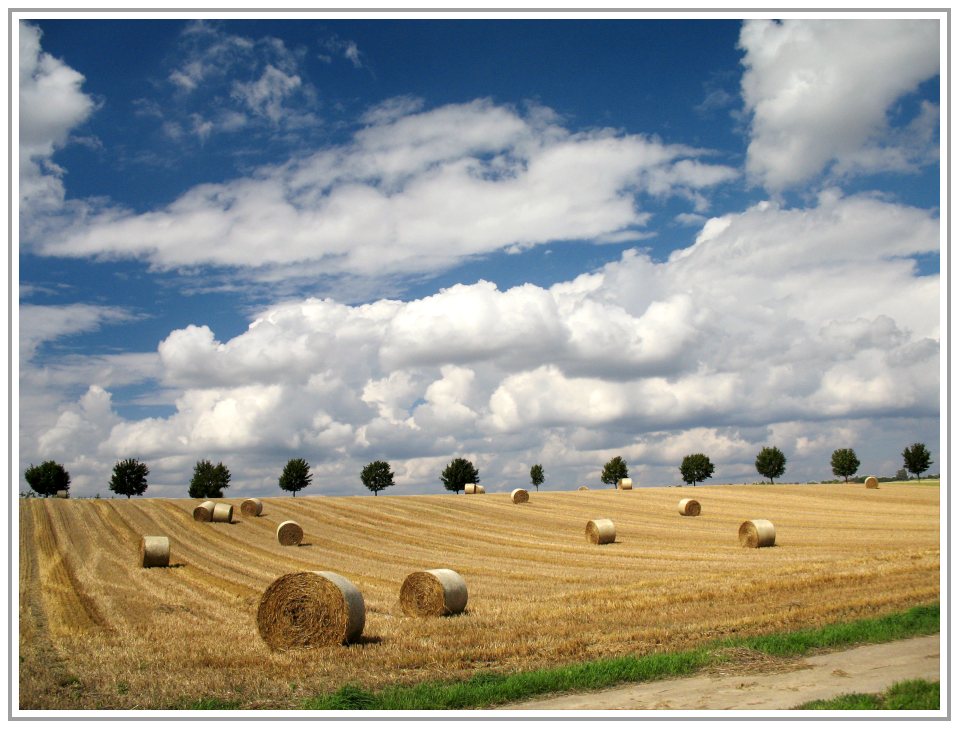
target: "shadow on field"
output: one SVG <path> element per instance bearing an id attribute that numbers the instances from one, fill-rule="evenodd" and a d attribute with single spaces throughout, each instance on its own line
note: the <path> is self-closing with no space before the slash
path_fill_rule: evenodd
<path id="1" fill-rule="evenodd" d="M 309 547 L 313 546 L 312 543 L 301 543 L 296 546 L 300 547 Z"/>

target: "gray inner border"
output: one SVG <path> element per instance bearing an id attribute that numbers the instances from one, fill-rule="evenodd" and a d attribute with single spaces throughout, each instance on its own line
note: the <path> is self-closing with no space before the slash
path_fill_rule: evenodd
<path id="1" fill-rule="evenodd" d="M 231 13 L 227 8 L 55 8 L 8 8 L 8 293 L 8 415 L 8 457 L 10 484 L 19 483 L 18 468 L 14 467 L 13 439 L 13 354 L 15 350 L 13 339 L 14 284 L 12 280 L 14 241 L 13 228 L 13 188 L 13 68 L 12 39 L 15 13 L 51 13 L 82 15 L 94 12 L 137 13 Z M 304 12 L 364 14 L 388 12 L 395 13 L 431 12 L 436 13 L 625 13 L 632 12 L 655 13 L 824 13 L 873 12 L 863 8 L 558 8 L 386 8 L 244 8 L 236 12 L 251 13 L 300 13 Z M 553 716 L 525 717 L 512 714 L 501 717 L 469 716 L 454 715 L 404 717 L 336 716 L 337 721 L 581 721 L 639 721 L 636 717 L 577 716 L 573 717 Z M 7 721 L 50 721 L 54 716 L 14 716 L 13 677 L 14 660 L 13 609 L 13 514 L 19 510 L 10 508 L 7 513 L 8 581 L 8 631 L 9 661 Z M 57 715 L 56 719 L 88 721 L 318 721 L 323 717 L 285 716 L 267 713 L 263 716 L 142 716 L 121 716 Z M 951 721 L 951 616 L 947 610 L 945 635 L 947 675 L 945 697 L 946 717 L 910 717 L 909 721 Z M 945 124 L 946 208 L 949 221 L 946 232 L 946 251 L 951 253 L 951 128 Z M 944 13 L 946 26 L 946 66 L 951 73 L 951 7 L 935 8 L 881 9 L 881 13 Z M 951 443 L 951 337 L 947 333 L 946 362 L 946 450 Z M 656 721 L 769 721 L 771 717 L 764 715 L 755 717 L 655 717 Z M 948 491 L 940 487 L 940 499 L 945 494 L 947 555 L 951 558 L 951 512 Z M 951 335 L 951 266 L 946 267 L 946 331 Z M 834 721 L 903 721 L 896 717 L 845 717 L 833 715 L 820 717 Z M 951 93 L 948 85 L 946 91 L 946 121 L 951 120 Z M 951 571 L 946 571 L 947 604 L 951 603 Z M 810 721 L 805 717 L 776 717 L 775 721 Z M 951 458 L 946 463 L 946 482 L 951 484 Z"/>

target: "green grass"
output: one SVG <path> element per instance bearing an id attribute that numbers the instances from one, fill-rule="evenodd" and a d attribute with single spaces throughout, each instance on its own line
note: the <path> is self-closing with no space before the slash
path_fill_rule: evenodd
<path id="1" fill-rule="evenodd" d="M 307 699 L 301 708 L 313 710 L 467 709 L 488 707 L 518 701 L 545 694 L 598 690 L 627 682 L 640 682 L 690 675 L 709 665 L 727 661 L 716 650 L 731 647 L 744 647 L 776 656 L 797 656 L 821 649 L 834 649 L 862 644 L 879 643 L 938 632 L 940 628 L 939 605 L 934 604 L 887 616 L 789 633 L 728 640 L 708 644 L 699 649 L 677 653 L 634 656 L 576 664 L 565 667 L 510 674 L 481 673 L 461 682 L 427 682 L 414 685 L 388 686 L 375 692 L 351 685 L 345 686 L 336 692 Z"/>
<path id="2" fill-rule="evenodd" d="M 825 700 L 812 701 L 793 708 L 799 710 L 938 710 L 940 706 L 940 683 L 918 679 L 897 683 L 882 694 L 848 694 Z"/>

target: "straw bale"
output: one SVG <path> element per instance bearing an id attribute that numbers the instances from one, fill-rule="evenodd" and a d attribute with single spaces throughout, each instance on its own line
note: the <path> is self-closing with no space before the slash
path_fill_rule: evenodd
<path id="1" fill-rule="evenodd" d="M 469 483 L 464 485 L 464 490 L 466 494 L 485 494 L 485 489 L 482 485 L 471 483 Z"/>
<path id="2" fill-rule="evenodd" d="M 241 512 L 244 516 L 253 517 L 259 516 L 261 514 L 263 505 L 261 500 L 258 498 L 248 498 L 242 502 L 240 508 Z"/>
<path id="3" fill-rule="evenodd" d="M 879 488 L 879 483 L 878 479 L 874 476 L 870 476 L 865 479 L 865 484 L 866 488 L 877 489 Z"/>
<path id="4" fill-rule="evenodd" d="M 69 492 L 66 490 L 58 490 L 55 495 L 56 498 L 68 499 L 69 497 Z"/>
<path id="5" fill-rule="evenodd" d="M 216 505 L 213 501 L 206 501 L 195 507 L 192 513 L 194 521 L 203 522 L 208 522 L 212 521 L 213 512 Z"/>
<path id="6" fill-rule="evenodd" d="M 513 504 L 525 503 L 529 501 L 529 493 L 526 489 L 518 488 L 511 491 L 511 500 Z"/>
<path id="7" fill-rule="evenodd" d="M 400 603 L 403 610 L 407 615 L 424 617 L 453 615 L 462 612 L 466 607 L 468 596 L 465 580 L 456 572 L 450 569 L 435 569 L 411 573 L 405 578 L 400 591 Z"/>
<path id="8" fill-rule="evenodd" d="M 616 537 L 615 525 L 612 520 L 607 518 L 590 520 L 586 526 L 586 534 L 587 540 L 594 544 L 605 544 L 614 542 Z"/>
<path id="9" fill-rule="evenodd" d="M 699 516 L 701 512 L 701 506 L 698 501 L 690 498 L 686 498 L 679 501 L 679 514 L 685 516 Z"/>
<path id="10" fill-rule="evenodd" d="M 281 522 L 277 528 L 276 535 L 279 543 L 284 546 L 297 546 L 302 542 L 303 536 L 303 530 L 299 524 L 291 520 Z"/>
<path id="11" fill-rule="evenodd" d="M 139 563 L 143 568 L 160 567 L 168 567 L 170 559 L 170 547 L 169 538 L 165 536 L 143 536 L 140 543 L 139 558 Z"/>
<path id="12" fill-rule="evenodd" d="M 744 547 L 754 548 L 774 546 L 775 542 L 775 527 L 770 521 L 762 519 L 755 519 L 750 521 L 746 521 L 742 523 L 739 529 L 739 538 L 740 544 Z"/>
<path id="13" fill-rule="evenodd" d="M 620 479 L 617 483 L 617 489 L 622 490 L 632 490 L 633 486 L 632 479 L 628 478 L 623 478 L 625 479 Z"/>
<path id="14" fill-rule="evenodd" d="M 578 488 L 578 491 L 588 491 L 590 487 L 583 485 Z"/>
<path id="15" fill-rule="evenodd" d="M 359 640 L 365 624 L 365 605 L 362 595 L 353 583 L 337 573 L 321 571 L 287 573 L 275 580 L 265 591 L 260 600 L 256 617 L 257 629 L 262 639 L 271 649 L 283 651 L 291 649 L 343 644 Z"/>
<path id="16" fill-rule="evenodd" d="M 211 519 L 212 522 L 232 523 L 233 515 L 233 506 L 225 503 L 217 503 L 212 510 Z"/>

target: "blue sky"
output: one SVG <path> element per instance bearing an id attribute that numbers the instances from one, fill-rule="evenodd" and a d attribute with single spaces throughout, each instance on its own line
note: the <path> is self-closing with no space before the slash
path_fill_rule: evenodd
<path id="1" fill-rule="evenodd" d="M 543 463 L 549 489 L 597 484 L 602 463 L 623 454 L 640 485 L 678 484 L 681 455 L 705 451 L 717 465 L 715 482 L 757 481 L 752 462 L 762 445 L 777 444 L 788 456 L 786 480 L 828 479 L 832 449 L 856 448 L 864 473 L 894 474 L 905 445 L 927 442 L 939 469 L 940 336 L 939 21 L 930 14 L 918 17 L 756 20 L 651 19 L 423 20 L 250 18 L 194 20 L 21 19 L 19 25 L 19 399 L 20 468 L 52 457 L 68 466 L 77 495 L 104 494 L 114 461 L 135 456 L 151 465 L 150 496 L 183 496 L 197 459 L 223 460 L 232 470 L 235 495 L 279 493 L 275 482 L 287 458 L 304 457 L 314 466 L 316 493 L 360 493 L 359 471 L 368 461 L 388 457 L 398 476 L 394 494 L 439 491 L 439 471 L 454 456 L 470 457 L 491 489 L 525 485 L 532 463 Z"/>

